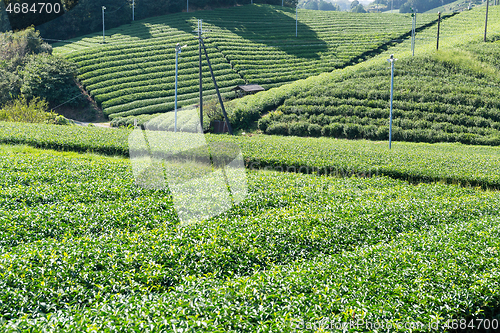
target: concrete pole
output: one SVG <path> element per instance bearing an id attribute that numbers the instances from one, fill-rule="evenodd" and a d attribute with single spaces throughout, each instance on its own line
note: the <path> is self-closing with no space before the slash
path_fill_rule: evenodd
<path id="1" fill-rule="evenodd" d="M 487 4 L 486 9 L 485 26 L 484 37 L 484 42 L 486 42 L 487 36 L 487 26 L 488 16 L 489 0 L 486 0 Z"/>
<path id="2" fill-rule="evenodd" d="M 174 108 L 174 132 L 177 132 L 177 102 L 178 82 L 178 55 L 181 50 L 179 42 L 176 46 L 175 51 L 176 52 L 175 57 L 175 89 Z"/>
<path id="3" fill-rule="evenodd" d="M 391 64 L 391 81 L 390 100 L 390 119 L 389 128 L 389 149 L 391 149 L 392 139 L 392 123 L 393 103 L 393 97 L 394 77 L 394 62 L 396 59 L 395 60 L 392 54 L 388 60 Z"/>
<path id="4" fill-rule="evenodd" d="M 105 6 L 102 6 L 102 16 L 103 32 L 103 45 L 105 42 L 105 27 L 104 12 L 106 8 Z"/>

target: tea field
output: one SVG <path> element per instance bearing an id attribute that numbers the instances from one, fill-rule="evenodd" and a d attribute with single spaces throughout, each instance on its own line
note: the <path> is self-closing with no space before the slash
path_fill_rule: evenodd
<path id="1" fill-rule="evenodd" d="M 443 21 L 441 25 L 440 50 L 436 52 L 436 25 L 417 33 L 415 56 L 411 55 L 409 41 L 394 46 L 380 55 L 361 64 L 297 82 L 236 101 L 230 108 L 234 126 L 246 130 L 252 130 L 256 123 L 261 131 L 268 134 L 299 136 L 323 136 L 353 139 L 387 140 L 389 131 L 390 69 L 387 60 L 392 53 L 396 57 L 394 85 L 393 139 L 398 141 L 429 142 L 459 142 L 467 144 L 498 145 L 500 141 L 500 120 L 499 67 L 500 43 L 496 41 L 500 26 L 495 23 L 489 26 L 490 39 L 486 44 L 482 41 L 484 30 L 484 8 L 481 7 L 467 12 L 463 12 Z M 498 20 L 500 13 L 499 8 L 493 5 L 489 19 Z"/>
<path id="2" fill-rule="evenodd" d="M 433 144 L 396 142 L 389 151 L 387 141 L 346 140 L 346 139 L 288 137 L 262 135 L 250 136 L 234 136 L 205 134 L 208 144 L 229 143 L 238 145 L 241 149 L 247 168 L 253 170 L 260 169 L 311 174 L 322 174 L 346 177 L 353 175 L 376 176 L 384 176 L 414 182 L 439 182 L 461 184 L 467 186 L 480 186 L 486 188 L 500 188 L 500 151 L 498 147 L 474 146 L 459 144 L 443 143 Z M 103 128 L 58 126 L 35 124 L 25 124 L 0 122 L 0 143 L 23 144 L 41 148 L 81 152 L 92 152 L 114 156 L 129 156 L 128 140 L 131 130 L 121 129 L 108 130 Z"/>
<path id="3" fill-rule="evenodd" d="M 102 34 L 97 33 L 75 39 L 73 43 L 55 44 L 54 53 L 65 56 L 79 65 L 79 81 L 110 118 L 133 115 L 167 112 L 174 108 L 175 43 L 188 46 L 182 50 L 179 66 L 179 100 L 181 106 L 198 103 L 198 42 L 196 38 L 197 20 L 204 19 L 205 43 L 222 93 L 227 96 L 232 95 L 230 89 L 240 84 L 255 83 L 268 88 L 344 67 L 349 64 L 359 62 L 396 42 L 411 31 L 411 20 L 409 15 L 358 14 L 299 10 L 298 37 L 295 37 L 295 11 L 282 6 L 252 5 L 206 11 L 175 14 L 142 20 L 107 31 L 106 44 L 102 44 Z M 206 62 L 204 62 L 203 81 L 206 98 L 213 97 L 215 93 Z M 418 28 L 422 27 L 436 20 L 436 15 L 419 15 Z"/>
<path id="4" fill-rule="evenodd" d="M 185 227 L 180 226 L 168 190 L 144 190 L 134 184 L 130 163 L 126 158 L 43 150 L 22 146 L 2 145 L 0 149 L 1 188 L 0 325 L 2 331 L 101 332 L 137 331 L 146 332 L 168 331 L 247 332 L 270 331 L 291 332 L 301 328 L 358 323 L 351 332 L 370 331 L 370 324 L 383 322 L 395 331 L 408 332 L 407 325 L 413 325 L 415 332 L 424 332 L 437 325 L 444 331 L 459 319 L 498 319 L 500 230 L 498 219 L 500 196 L 498 192 L 441 184 L 412 184 L 384 177 L 344 178 L 253 170 L 247 171 L 249 192 L 245 200 L 222 215 Z"/>

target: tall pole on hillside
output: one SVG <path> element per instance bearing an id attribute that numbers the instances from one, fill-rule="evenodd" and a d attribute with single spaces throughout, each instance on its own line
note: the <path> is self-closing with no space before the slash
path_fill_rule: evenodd
<path id="1" fill-rule="evenodd" d="M 412 15 L 411 13 L 412 21 L 412 39 L 411 44 L 412 56 L 414 56 L 415 50 L 415 39 L 416 21 L 416 9 L 415 11 L 412 7 Z"/>
<path id="2" fill-rule="evenodd" d="M 438 19 L 437 36 L 437 41 L 436 50 L 439 50 L 439 40 L 440 28 L 441 14 L 442 13 L 438 12 Z"/>
<path id="3" fill-rule="evenodd" d="M 388 59 L 391 65 L 391 81 L 390 100 L 390 105 L 389 134 L 389 149 L 391 149 L 392 137 L 392 122 L 393 102 L 393 97 L 394 77 L 394 62 L 398 59 L 394 59 L 394 57 L 391 53 L 390 59 Z"/>
<path id="4" fill-rule="evenodd" d="M 103 45 L 105 42 L 105 27 L 104 12 L 106 8 L 105 6 L 102 6 L 102 16 L 103 32 Z"/>
<path id="5" fill-rule="evenodd" d="M 206 57 L 207 63 L 207 64 L 209 68 L 215 89 L 217 94 L 226 124 L 228 128 L 228 132 L 232 135 L 233 135 L 232 127 L 231 126 L 224 105 L 214 74 L 212 68 L 208 55 L 206 48 L 202 39 L 201 40 L 202 46 Z"/>
<path id="6" fill-rule="evenodd" d="M 198 28 L 199 50 L 199 102 L 200 122 L 202 131 L 203 133 L 203 103 L 202 82 L 202 46 L 201 42 L 202 38 L 202 20 L 198 20 Z"/>
<path id="7" fill-rule="evenodd" d="M 207 31 L 211 31 L 209 30 L 203 30 L 202 27 L 202 19 L 198 20 L 198 29 L 192 32 L 197 32 L 198 36 L 199 46 L 199 101 L 200 119 L 201 131 L 203 131 L 203 101 L 202 80 L 202 41 L 203 37 L 202 36 L 203 32 Z"/>
<path id="8" fill-rule="evenodd" d="M 391 13 L 393 13 L 393 4 L 394 0 L 392 0 L 391 3 Z"/>
<path id="9" fill-rule="evenodd" d="M 486 9 L 485 26 L 484 37 L 484 42 L 486 42 L 487 36 L 487 26 L 488 16 L 489 0 L 486 0 L 487 4 Z"/>
<path id="10" fill-rule="evenodd" d="M 189 0 L 187 0 L 187 13 L 189 13 Z"/>
<path id="11" fill-rule="evenodd" d="M 297 2 L 296 11 L 296 38 L 298 35 L 298 4 Z"/>
<path id="12" fill-rule="evenodd" d="M 175 89 L 174 110 L 174 132 L 177 132 L 177 101 L 178 81 L 178 56 L 180 52 L 181 54 L 181 49 L 187 46 L 188 45 L 185 45 L 181 47 L 179 43 L 177 43 L 175 49 L 176 54 L 175 55 Z"/>

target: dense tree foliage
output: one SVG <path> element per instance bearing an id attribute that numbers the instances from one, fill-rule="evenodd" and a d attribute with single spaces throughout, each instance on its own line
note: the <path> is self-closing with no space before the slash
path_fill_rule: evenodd
<path id="1" fill-rule="evenodd" d="M 313 10 L 336 11 L 340 11 L 340 7 L 337 5 L 330 2 L 325 1 L 321 0 L 307 0 L 303 2 L 298 6 L 301 8 Z"/>
<path id="2" fill-rule="evenodd" d="M 76 66 L 61 58 L 51 55 L 52 47 L 40 39 L 40 34 L 31 27 L 25 30 L 14 33 L 9 32 L 0 35 L 0 106 L 22 95 L 29 100 L 39 97 L 46 100 L 52 105 L 58 104 L 74 97 L 79 94 L 79 90 L 74 81 Z M 73 103 L 79 103 L 76 99 Z"/>
<path id="3" fill-rule="evenodd" d="M 408 13 L 412 12 L 412 9 L 417 11 L 421 13 L 429 10 L 449 3 L 454 2 L 454 0 L 409 0 L 400 6 L 400 13 Z"/>

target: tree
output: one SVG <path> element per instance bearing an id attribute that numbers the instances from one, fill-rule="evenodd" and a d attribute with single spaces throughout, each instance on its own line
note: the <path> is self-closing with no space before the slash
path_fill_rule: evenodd
<path id="1" fill-rule="evenodd" d="M 36 123 L 44 123 L 52 117 L 53 117 L 53 114 L 47 112 L 48 108 L 48 103 L 42 99 L 35 98 L 29 101 L 23 96 L 3 107 L 0 111 L 0 120 L 5 121 L 21 122 Z"/>
<path id="2" fill-rule="evenodd" d="M 400 6 L 399 11 L 401 13 L 411 13 L 411 5 L 407 2 L 405 3 L 404 4 Z"/>
<path id="3" fill-rule="evenodd" d="M 14 33 L 10 32 L 4 33 L 0 35 L 0 62 L 9 63 L 14 62 L 12 72 L 19 64 L 18 60 L 24 58 L 27 54 L 52 53 L 52 47 L 41 39 L 38 31 L 35 31 L 34 27 L 30 27 L 24 30 Z"/>
<path id="4" fill-rule="evenodd" d="M 358 5 L 352 9 L 352 12 L 357 13 L 366 13 L 366 11 L 362 5 Z"/>
<path id="5" fill-rule="evenodd" d="M 358 0 L 355 0 L 352 2 L 351 3 L 350 7 L 351 9 L 352 12 L 354 8 L 355 8 L 360 4 Z"/>
<path id="6" fill-rule="evenodd" d="M 309 1 L 308 1 L 304 4 L 303 8 L 305 9 L 314 10 L 318 10 L 318 3 L 316 1 L 312 0 Z"/>
<path id="7" fill-rule="evenodd" d="M 0 33 L 5 32 L 11 30 L 11 28 L 9 18 L 6 11 L 5 10 L 5 6 L 3 1 L 0 1 Z"/>
<path id="8" fill-rule="evenodd" d="M 19 95 L 20 93 L 21 82 L 19 77 L 15 74 L 0 68 L 0 106 L 4 104 Z"/>
<path id="9" fill-rule="evenodd" d="M 319 10 L 328 11 L 337 11 L 341 9 L 336 5 L 332 4 L 332 3 L 321 0 L 320 0 L 318 4 L 318 8 Z"/>
<path id="10" fill-rule="evenodd" d="M 26 64 L 23 69 L 18 72 L 22 82 L 20 89 L 21 93 L 29 99 L 36 97 L 44 98 L 53 105 L 67 101 L 79 95 L 80 91 L 74 81 L 77 69 L 76 65 L 62 58 L 46 54 L 41 54 L 37 55 L 32 55 L 27 57 Z M 67 104 L 77 105 L 82 101 L 79 99 L 75 99 Z"/>

